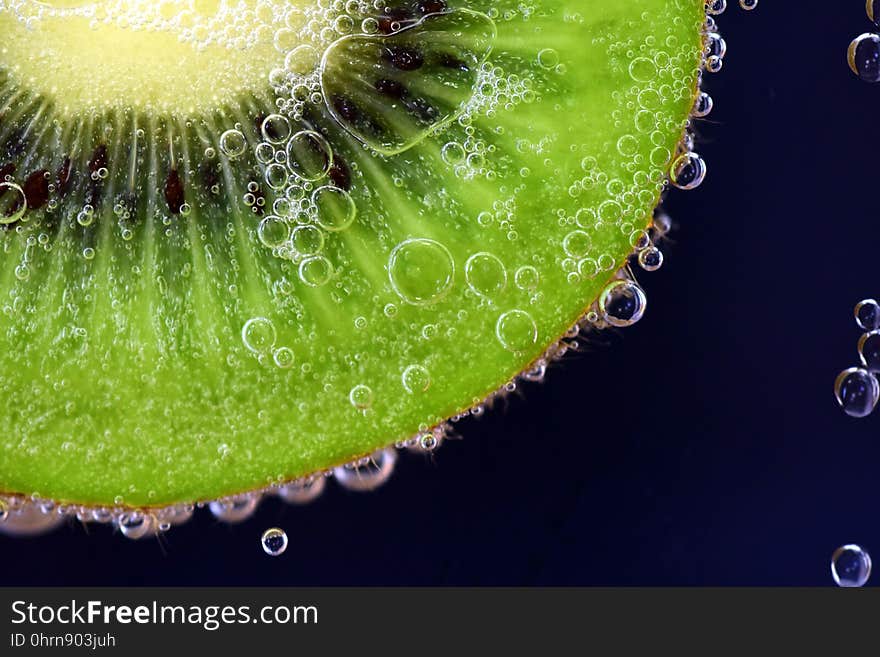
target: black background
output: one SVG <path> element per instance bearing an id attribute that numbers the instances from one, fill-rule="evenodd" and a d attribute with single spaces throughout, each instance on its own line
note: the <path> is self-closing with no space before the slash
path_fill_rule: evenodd
<path id="1" fill-rule="evenodd" d="M 39 539 L 0 538 L 3 584 L 432 584 L 689 584 L 830 584 L 829 555 L 840 543 L 857 542 L 880 553 L 878 510 L 879 417 L 851 420 L 837 408 L 832 391 L 835 374 L 858 361 L 852 307 L 860 298 L 880 294 L 876 204 L 878 192 L 877 133 L 880 87 L 859 82 L 846 66 L 845 49 L 855 35 L 870 28 L 861 0 L 786 2 L 762 0 L 756 12 L 743 13 L 735 1 L 719 23 L 730 47 L 722 74 L 705 76 L 717 108 L 700 126 L 699 150 L 709 164 L 709 177 L 698 191 L 671 193 L 665 206 L 679 226 L 664 249 L 668 261 L 658 273 L 640 276 L 650 299 L 645 320 L 553 368 L 544 385 L 529 385 L 504 408 L 458 425 L 465 440 L 447 444 L 432 461 L 406 456 L 386 487 L 372 495 L 351 494 L 333 486 L 311 507 L 289 507 L 272 498 L 247 523 L 232 527 L 216 522 L 206 511 L 158 541 L 130 542 L 103 526 L 71 526 Z M 274 560 L 261 553 L 260 533 L 274 524 L 285 528 L 292 541 L 287 552 Z"/>

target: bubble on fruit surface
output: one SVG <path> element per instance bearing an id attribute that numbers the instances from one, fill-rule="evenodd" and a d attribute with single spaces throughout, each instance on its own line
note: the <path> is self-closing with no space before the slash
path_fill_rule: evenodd
<path id="1" fill-rule="evenodd" d="M 333 266 L 329 259 L 321 255 L 307 257 L 299 264 L 299 276 L 301 281 L 310 287 L 321 287 L 329 282 L 333 274 Z"/>
<path id="2" fill-rule="evenodd" d="M 528 312 L 520 309 L 515 309 L 503 313 L 496 322 L 496 336 L 498 340 L 505 349 L 515 353 L 528 351 L 536 345 L 538 337 L 538 330 L 534 319 Z"/>
<path id="3" fill-rule="evenodd" d="M 298 505 L 307 504 L 318 498 L 322 493 L 325 488 L 326 480 L 323 476 L 318 475 L 306 479 L 293 482 L 281 486 L 277 489 L 276 494 L 287 503 Z"/>
<path id="4" fill-rule="evenodd" d="M 274 557 L 282 555 L 286 550 L 288 546 L 288 537 L 285 530 L 275 527 L 264 531 L 261 537 L 261 543 L 263 551 L 268 555 Z"/>
<path id="5" fill-rule="evenodd" d="M 324 229 L 331 232 L 343 231 L 352 225 L 356 217 L 357 208 L 354 201 L 348 192 L 335 186 L 324 186 L 317 189 L 313 195 L 313 202 L 317 210 L 317 222 Z"/>
<path id="6" fill-rule="evenodd" d="M 855 306 L 854 313 L 857 325 L 862 329 L 866 331 L 871 331 L 880 329 L 880 305 L 875 299 L 866 299 L 861 301 Z"/>
<path id="7" fill-rule="evenodd" d="M 247 140 L 243 133 L 237 129 L 231 129 L 224 132 L 220 137 L 218 145 L 220 152 L 230 159 L 236 159 L 244 155 L 247 150 Z"/>
<path id="8" fill-rule="evenodd" d="M 707 168 L 705 162 L 697 153 L 689 152 L 680 155 L 674 160 L 670 172 L 670 180 L 675 187 L 684 190 L 691 190 L 696 188 L 701 185 L 705 178 L 707 172 Z"/>
<path id="9" fill-rule="evenodd" d="M 266 141 L 271 144 L 280 144 L 285 143 L 291 134 L 291 126 L 288 118 L 279 114 L 273 114 L 264 119 L 260 127 L 261 134 Z"/>
<path id="10" fill-rule="evenodd" d="M 431 378 L 429 370 L 422 365 L 414 364 L 405 368 L 402 374 L 402 384 L 406 391 L 411 394 L 420 394 L 426 392 L 429 388 L 431 384 Z"/>
<path id="11" fill-rule="evenodd" d="M 465 273 L 468 286 L 477 294 L 483 297 L 492 298 L 503 292 L 507 284 L 507 273 L 504 265 L 498 257 L 488 252 L 483 252 L 472 255 L 465 264 Z"/>
<path id="12" fill-rule="evenodd" d="M 295 252 L 303 256 L 314 255 L 320 253 L 324 246 L 325 240 L 324 233 L 316 227 L 307 225 L 295 227 L 292 232 L 290 242 Z"/>
<path id="13" fill-rule="evenodd" d="M 358 384 L 351 389 L 349 393 L 349 400 L 352 406 L 359 410 L 363 411 L 368 409 L 372 406 L 374 394 L 372 389 L 368 386 L 364 384 Z"/>
<path id="14" fill-rule="evenodd" d="M 260 500 L 260 496 L 252 493 L 213 501 L 209 505 L 209 509 L 212 515 L 219 521 L 230 524 L 237 524 L 249 518 L 255 512 Z"/>
<path id="15" fill-rule="evenodd" d="M 273 351 L 273 360 L 276 366 L 282 369 L 288 369 L 292 367 L 295 361 L 295 355 L 292 349 L 288 347 L 279 347 Z"/>
<path id="16" fill-rule="evenodd" d="M 868 552 L 858 545 L 854 544 L 848 544 L 837 548 L 833 553 L 831 559 L 831 572 L 833 580 L 838 586 L 846 588 L 863 587 L 869 579 L 872 567 L 871 558 Z"/>
<path id="17" fill-rule="evenodd" d="M 334 469 L 334 474 L 338 483 L 346 489 L 358 492 L 366 492 L 374 490 L 387 482 L 393 472 L 397 459 L 397 452 L 392 448 L 388 448 L 376 452 L 367 458 L 354 465 L 338 467 Z"/>
<path id="18" fill-rule="evenodd" d="M 863 368 L 852 367 L 841 372 L 835 380 L 834 392 L 837 402 L 847 415 L 857 418 L 866 417 L 872 413 L 880 397 L 880 384 L 874 374 Z"/>
<path id="19" fill-rule="evenodd" d="M 136 540 L 149 536 L 153 531 L 153 518 L 148 514 L 137 511 L 122 513 L 117 522 L 118 527 L 123 536 L 132 540 Z"/>
<path id="20" fill-rule="evenodd" d="M 265 354 L 270 352 L 275 345 L 277 337 L 275 326 L 272 321 L 264 317 L 256 317 L 248 320 L 244 325 L 242 329 L 242 340 L 244 344 L 248 349 L 256 354 Z"/>
<path id="21" fill-rule="evenodd" d="M 333 154 L 331 146 L 321 134 L 310 130 L 305 130 L 296 133 L 287 143 L 286 148 L 288 166 L 294 175 L 303 181 L 314 182 L 326 177 L 333 164 Z"/>
<path id="22" fill-rule="evenodd" d="M 290 227 L 287 222 L 277 216 L 269 215 L 262 220 L 258 228 L 258 236 L 261 242 L 266 246 L 270 248 L 276 248 L 287 242 L 290 237 L 291 231 Z"/>
<path id="23" fill-rule="evenodd" d="M 428 305 L 438 302 L 452 289 L 454 282 L 455 264 L 452 255 L 444 245 L 434 240 L 425 238 L 410 238 L 398 244 L 391 252 L 388 264 L 388 273 L 392 287 L 402 300 L 412 305 Z"/>
<path id="24" fill-rule="evenodd" d="M 646 309 L 647 299 L 641 287 L 633 281 L 621 279 L 614 281 L 604 288 L 599 297 L 599 310 L 602 318 L 610 325 L 616 327 L 625 327 L 633 325 L 641 319 Z"/>
<path id="25" fill-rule="evenodd" d="M 22 187 L 15 183 L 6 181 L 0 181 L 0 225 L 14 223 L 20 220 L 25 214 L 27 210 L 27 198 Z"/>

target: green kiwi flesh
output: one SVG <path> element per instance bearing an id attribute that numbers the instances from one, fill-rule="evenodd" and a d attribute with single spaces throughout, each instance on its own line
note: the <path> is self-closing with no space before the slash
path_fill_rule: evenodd
<path id="1" fill-rule="evenodd" d="M 0 368 L 0 491 L 83 505 L 149 507 L 225 497 L 326 470 L 427 431 L 479 402 L 525 370 L 593 305 L 649 225 L 697 94 L 705 15 L 704 0 L 429 0 L 390 0 L 386 10 L 356 2 L 329 9 L 301 0 L 273 12 L 249 2 L 249 20 L 267 25 L 226 59 L 191 46 L 181 67 L 146 56 L 128 84 L 103 56 L 69 58 L 57 46 L 67 20 L 92 21 L 96 53 L 108 32 L 130 30 L 105 24 L 112 3 L 74 2 L 79 19 L 44 16 L 29 26 L 11 9 L 0 9 Z M 136 39 L 163 39 L 162 33 L 140 30 Z"/>

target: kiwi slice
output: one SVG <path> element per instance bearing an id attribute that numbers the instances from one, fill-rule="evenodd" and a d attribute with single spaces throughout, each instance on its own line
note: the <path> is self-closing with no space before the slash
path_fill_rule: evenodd
<path id="1" fill-rule="evenodd" d="M 640 315 L 645 301 L 638 286 L 617 274 L 635 248 L 643 245 L 671 166 L 684 187 L 698 162 L 679 148 L 697 94 L 704 43 L 704 0 L 347 0 L 106 0 L 102 2 L 8 0 L 0 4 L 0 375 L 0 491 L 68 504 L 115 509 L 146 508 L 223 498 L 308 477 L 403 443 L 434 448 L 444 422 L 471 409 L 531 367 L 591 308 L 596 321 L 623 326 Z"/>

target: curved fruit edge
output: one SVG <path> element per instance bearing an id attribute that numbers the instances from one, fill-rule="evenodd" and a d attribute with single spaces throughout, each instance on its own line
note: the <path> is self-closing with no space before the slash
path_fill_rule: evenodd
<path id="1" fill-rule="evenodd" d="M 372 491 L 384 484 L 392 473 L 400 451 L 432 453 L 445 441 L 456 436 L 453 424 L 468 416 L 478 417 L 515 391 L 520 383 L 534 383 L 543 381 L 547 368 L 581 347 L 577 337 L 588 339 L 590 334 L 610 326 L 600 313 L 599 300 L 595 299 L 586 307 L 572 327 L 556 340 L 539 356 L 508 382 L 476 404 L 461 411 L 427 431 L 343 463 L 284 482 L 250 490 L 213 500 L 204 500 L 158 507 L 95 506 L 68 504 L 51 500 L 29 498 L 18 493 L 0 492 L 0 533 L 16 536 L 39 535 L 55 529 L 69 518 L 85 523 L 114 524 L 126 538 L 137 539 L 157 535 L 189 520 L 197 509 L 207 507 L 219 521 L 232 524 L 244 521 L 253 514 L 264 497 L 274 495 L 291 504 L 299 505 L 309 503 L 321 495 L 329 479 L 334 479 L 345 489 L 358 492 Z M 703 60 L 693 94 L 693 108 L 678 145 L 667 166 L 667 172 L 680 155 L 693 152 L 694 138 L 692 120 L 706 117 L 710 109 L 701 108 L 703 71 L 714 73 L 720 70 L 720 58 L 711 54 L 712 37 L 719 34 L 713 16 L 722 13 L 711 0 L 707 3 L 703 37 Z M 630 265 L 640 252 L 655 245 L 670 229 L 669 219 L 661 210 L 664 197 L 673 181 L 667 173 L 667 184 L 656 200 L 654 214 L 646 229 L 650 238 L 647 243 L 634 248 L 625 258 L 620 267 L 609 276 L 605 287 L 619 280 L 635 281 Z"/>

